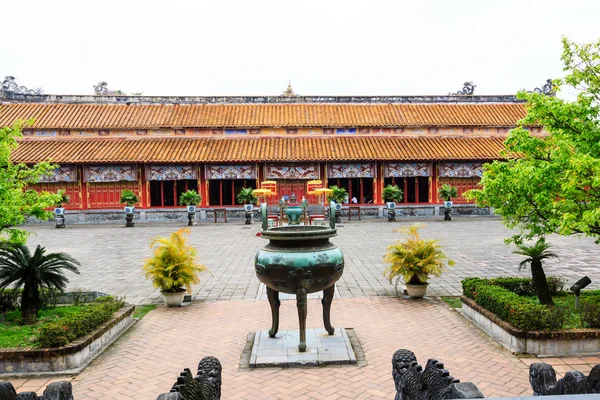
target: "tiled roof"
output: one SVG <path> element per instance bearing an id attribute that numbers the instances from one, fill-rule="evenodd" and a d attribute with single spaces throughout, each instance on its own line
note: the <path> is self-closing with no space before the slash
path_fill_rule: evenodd
<path id="1" fill-rule="evenodd" d="M 503 147 L 503 138 L 493 137 L 428 137 L 424 138 L 404 137 L 271 137 L 256 138 L 246 137 L 244 138 L 162 138 L 26 139 L 22 140 L 12 156 L 13 161 L 32 163 L 50 159 L 58 163 L 161 163 L 277 161 L 379 160 L 487 160 L 499 158 L 499 152 Z"/>
<path id="2" fill-rule="evenodd" d="M 96 105 L 74 104 L 24 104 L 0 104 L 0 126 L 10 125 L 17 120 L 35 119 L 33 128 L 44 129 L 124 129 L 174 127 L 196 127 L 200 128 L 237 127 L 391 127 L 414 126 L 513 126 L 525 116 L 525 105 L 520 103 L 446 104 L 237 104 L 197 105 Z"/>

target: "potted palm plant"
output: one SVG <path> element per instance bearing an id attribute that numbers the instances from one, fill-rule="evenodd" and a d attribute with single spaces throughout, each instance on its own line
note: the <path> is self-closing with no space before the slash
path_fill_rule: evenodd
<path id="1" fill-rule="evenodd" d="M 32 324 L 36 322 L 38 317 L 38 311 L 41 305 L 40 294 L 40 288 L 55 288 L 63 292 L 69 280 L 65 276 L 63 270 L 68 270 L 79 275 L 78 268 L 81 264 L 66 253 L 54 253 L 46 254 L 45 248 L 38 245 L 32 255 L 29 248 L 23 245 L 4 243 L 0 245 L 0 291 L 10 286 L 16 289 L 24 288 L 21 299 L 21 314 L 23 323 Z"/>
<path id="2" fill-rule="evenodd" d="M 439 192 L 439 196 L 444 202 L 444 213 L 445 217 L 444 220 L 451 220 L 452 208 L 452 203 L 451 199 L 457 197 L 458 193 L 456 187 L 453 187 L 447 184 L 443 184 Z"/>
<path id="3" fill-rule="evenodd" d="M 240 204 L 244 204 L 245 218 L 245 224 L 251 224 L 253 207 L 253 204 L 257 202 L 257 197 L 253 194 L 253 190 L 252 186 L 247 188 L 242 188 L 237 196 L 237 202 Z"/>
<path id="4" fill-rule="evenodd" d="M 396 185 L 388 185 L 383 189 L 382 196 L 387 205 L 388 211 L 388 221 L 395 221 L 395 207 L 397 202 L 401 202 L 403 199 L 403 191 Z"/>
<path id="5" fill-rule="evenodd" d="M 185 205 L 186 205 L 188 213 L 188 226 L 193 226 L 195 218 L 197 204 L 201 203 L 201 195 L 194 190 L 188 190 L 180 195 L 179 203 Z"/>
<path id="6" fill-rule="evenodd" d="M 124 209 L 126 216 L 126 227 L 134 227 L 134 221 L 133 223 L 134 215 L 134 205 L 140 201 L 133 191 L 129 190 L 124 190 L 121 195 L 120 202 L 126 204 Z"/>
<path id="7" fill-rule="evenodd" d="M 425 295 L 428 284 L 428 279 L 430 275 L 439 276 L 445 271 L 446 265 L 450 266 L 454 265 L 454 261 L 447 258 L 437 240 L 425 240 L 420 238 L 418 230 L 423 226 L 419 224 L 415 224 L 410 226 L 401 228 L 393 231 L 399 231 L 404 235 L 404 240 L 399 241 L 387 247 L 387 252 L 384 257 L 384 262 L 390 265 L 384 271 L 384 275 L 392 284 L 395 278 L 396 291 L 400 278 L 404 279 L 408 296 L 412 298 L 421 298 Z"/>
<path id="8" fill-rule="evenodd" d="M 333 200 L 336 204 L 335 205 L 335 219 L 336 223 L 341 223 L 341 206 L 348 197 L 348 193 L 345 188 L 341 188 L 336 185 L 333 185 L 328 188 L 332 191 L 331 192 L 328 197 L 328 202 Z"/>
<path id="9" fill-rule="evenodd" d="M 152 279 L 154 286 L 160 289 L 164 301 L 168 307 L 176 307 L 181 305 L 185 296 L 186 290 L 191 293 L 191 286 L 200 283 L 200 279 L 199 274 L 208 270 L 205 266 L 196 261 L 197 251 L 193 246 L 187 244 L 187 238 L 183 235 L 191 233 L 188 228 L 183 228 L 175 232 L 171 233 L 170 237 L 157 237 L 150 242 L 154 252 L 153 256 L 145 261 L 144 268 L 147 279 Z"/>
<path id="10" fill-rule="evenodd" d="M 56 228 L 65 228 L 65 210 L 64 205 L 69 204 L 70 200 L 69 196 L 67 195 L 65 190 L 58 190 L 57 193 L 60 197 L 57 202 L 56 207 L 54 211 L 55 214 Z"/>

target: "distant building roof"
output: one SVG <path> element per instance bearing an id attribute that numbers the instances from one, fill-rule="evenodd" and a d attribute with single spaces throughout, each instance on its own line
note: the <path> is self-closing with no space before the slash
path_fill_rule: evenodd
<path id="1" fill-rule="evenodd" d="M 521 103 L 482 103 L 469 104 L 444 103 L 426 104 L 351 104 L 345 103 L 311 104 L 209 104 L 179 105 L 155 104 L 151 105 L 97 104 L 52 104 L 22 103 L 0 104 L 0 126 L 10 125 L 17 120 L 34 120 L 32 129 L 129 129 L 195 127 L 199 128 L 303 127 L 362 127 L 459 126 L 515 126 L 526 114 L 525 105 Z"/>
<path id="2" fill-rule="evenodd" d="M 430 160 L 489 160 L 501 158 L 499 154 L 504 147 L 502 137 L 431 137 L 419 138 L 397 137 L 368 137 L 268 137 L 220 138 L 90 138 L 52 140 L 22 140 L 12 155 L 12 160 L 18 162 L 33 163 L 48 160 L 59 163 L 187 163 L 248 162 L 333 161 L 386 160 L 407 161 Z"/>

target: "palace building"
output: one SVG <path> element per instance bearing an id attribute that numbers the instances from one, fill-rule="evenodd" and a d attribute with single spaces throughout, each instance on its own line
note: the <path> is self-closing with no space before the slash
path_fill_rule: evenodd
<path id="1" fill-rule="evenodd" d="M 33 163 L 49 160 L 61 166 L 53 175 L 45 177 L 35 188 L 52 191 L 64 189 L 70 197 L 69 212 L 79 212 L 85 220 L 100 219 L 100 212 L 121 211 L 120 194 L 125 189 L 132 189 L 141 199 L 136 209 L 159 215 L 182 210 L 178 202 L 179 194 L 191 188 L 202 194 L 202 208 L 209 212 L 215 208 L 242 208 L 236 202 L 236 195 L 242 187 L 260 188 L 262 181 L 276 181 L 278 198 L 294 193 L 299 200 L 304 196 L 315 202 L 307 193 L 307 181 L 319 179 L 327 187 L 334 184 L 345 188 L 367 215 L 377 215 L 383 206 L 382 191 L 385 185 L 397 184 L 405 194 L 400 209 L 411 215 L 431 215 L 441 203 L 437 193 L 440 185 L 449 184 L 458 188 L 459 196 L 454 202 L 468 210 L 475 210 L 460 194 L 475 187 L 480 179 L 483 163 L 499 158 L 506 135 L 526 113 L 525 106 L 513 96 L 483 96 L 463 93 L 443 96 L 296 96 L 289 86 L 282 96 L 228 97 L 163 97 L 122 95 L 100 90 L 98 95 L 46 95 L 24 90 L 12 90 L 5 85 L 0 94 L 0 126 L 8 126 L 18 120 L 34 122 L 23 129 L 23 136 L 12 156 L 14 162 Z M 528 128 L 533 132 L 541 132 L 541 126 Z"/>

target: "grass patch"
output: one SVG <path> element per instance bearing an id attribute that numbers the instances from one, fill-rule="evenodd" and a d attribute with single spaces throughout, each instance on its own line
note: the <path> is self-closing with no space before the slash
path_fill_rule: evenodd
<path id="1" fill-rule="evenodd" d="M 462 307 L 462 303 L 459 297 L 442 297 L 442 300 L 447 303 L 450 307 L 455 308 L 460 308 Z"/>
<path id="2" fill-rule="evenodd" d="M 135 309 L 133 316 L 134 319 L 141 319 L 148 313 L 153 310 L 157 307 L 155 304 L 147 304 L 149 305 L 136 306 Z"/>
<path id="3" fill-rule="evenodd" d="M 20 325 L 21 314 L 19 310 L 8 311 L 5 315 L 5 320 L 0 325 L 0 348 L 30 347 L 38 344 L 36 340 L 36 334 L 40 327 L 48 323 L 72 314 L 79 312 L 82 308 L 81 306 L 67 306 L 44 310 L 40 310 L 38 322 L 34 325 Z"/>

